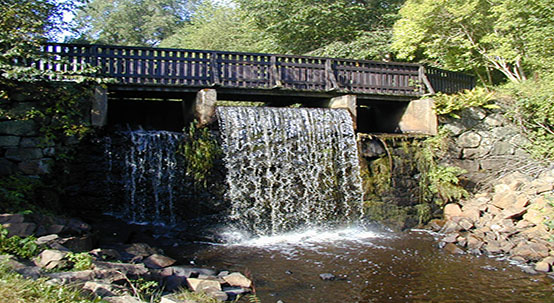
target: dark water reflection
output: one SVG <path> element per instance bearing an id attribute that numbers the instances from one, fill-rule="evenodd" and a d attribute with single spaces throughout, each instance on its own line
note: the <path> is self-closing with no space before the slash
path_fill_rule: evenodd
<path id="1" fill-rule="evenodd" d="M 285 303 L 298 302 L 554 302 L 553 285 L 554 280 L 544 275 L 528 275 L 515 266 L 484 256 L 452 255 L 437 248 L 437 242 L 428 233 L 412 231 L 400 234 L 382 234 L 362 240 L 334 241 L 330 243 L 306 243 L 302 245 L 286 244 L 258 246 L 218 246 L 210 245 L 178 248 L 184 260 L 193 260 L 195 264 L 252 273 L 258 295 L 264 303 L 281 301 Z M 333 281 L 324 281 L 318 276 L 323 273 L 331 273 L 338 278 Z"/>

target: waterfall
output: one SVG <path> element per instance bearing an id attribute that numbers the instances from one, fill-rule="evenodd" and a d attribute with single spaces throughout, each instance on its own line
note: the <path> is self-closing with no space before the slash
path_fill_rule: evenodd
<path id="1" fill-rule="evenodd" d="M 129 221 L 136 223 L 175 224 L 176 220 L 175 208 L 176 196 L 176 191 L 183 187 L 184 172 L 176 154 L 183 135 L 179 133 L 164 131 L 151 131 L 138 130 L 118 133 L 124 138 L 125 142 L 122 146 L 110 146 L 109 151 L 110 171 L 117 162 L 120 167 L 114 168 L 116 177 L 110 177 L 118 180 L 118 184 L 123 186 L 123 197 L 119 204 L 114 206 L 115 214 Z M 112 162 L 112 158 L 119 160 Z"/>
<path id="2" fill-rule="evenodd" d="M 226 196 L 231 202 L 230 218 L 238 228 L 247 230 L 255 235 L 270 235 L 302 227 L 311 227 L 356 221 L 361 216 L 362 190 L 357 144 L 352 120 L 348 111 L 343 109 L 246 107 L 218 107 L 217 112 L 220 127 L 226 167 L 228 188 Z"/>

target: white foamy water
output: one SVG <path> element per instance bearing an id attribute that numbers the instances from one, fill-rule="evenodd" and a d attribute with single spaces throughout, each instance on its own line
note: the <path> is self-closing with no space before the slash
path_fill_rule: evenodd
<path id="1" fill-rule="evenodd" d="M 227 231 L 222 234 L 229 244 L 227 245 L 281 250 L 294 247 L 308 249 L 313 248 L 315 249 L 331 245 L 336 247 L 340 247 L 344 245 L 350 245 L 354 243 L 361 244 L 370 244 L 372 239 L 381 238 L 391 238 L 393 235 L 372 231 L 359 226 L 334 229 L 323 229 L 314 228 L 300 231 L 284 233 L 271 236 L 267 236 L 251 237 L 246 233 L 239 231 Z"/>

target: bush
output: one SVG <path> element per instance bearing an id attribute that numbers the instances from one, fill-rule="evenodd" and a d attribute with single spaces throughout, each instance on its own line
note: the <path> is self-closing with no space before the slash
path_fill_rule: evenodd
<path id="1" fill-rule="evenodd" d="M 530 80 L 520 83 L 510 83 L 499 89 L 506 98 L 509 118 L 524 129 L 532 143 L 525 148 L 537 159 L 554 159 L 554 74 L 550 74 L 540 79 Z"/>
<path id="2" fill-rule="evenodd" d="M 491 109 L 499 107 L 494 102 L 494 93 L 482 87 L 477 87 L 471 90 L 465 90 L 456 94 L 448 94 L 438 93 L 433 98 L 435 102 L 435 110 L 438 115 L 448 115 L 455 118 L 460 118 L 456 113 L 466 108 L 473 107 L 479 107 Z"/>
<path id="3" fill-rule="evenodd" d="M 24 238 L 17 236 L 8 237 L 8 230 L 0 226 L 0 253 L 6 253 L 14 255 L 18 257 L 25 258 L 29 259 L 39 254 L 42 248 L 35 243 L 36 238 L 31 236 Z"/>

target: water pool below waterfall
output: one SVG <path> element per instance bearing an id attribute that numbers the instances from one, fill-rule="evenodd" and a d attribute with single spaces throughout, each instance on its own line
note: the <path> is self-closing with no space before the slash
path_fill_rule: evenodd
<path id="1" fill-rule="evenodd" d="M 183 262 L 223 269 L 252 273 L 258 295 L 263 303 L 319 302 L 336 303 L 353 302 L 554 302 L 553 279 L 543 275 L 529 275 L 516 266 L 487 256 L 453 255 L 440 249 L 434 236 L 426 232 L 416 231 L 401 233 L 373 232 L 361 229 L 345 229 L 347 230 L 321 232 L 313 231 L 247 241 L 237 244 L 200 244 L 181 245 L 170 249 L 173 255 L 178 255 Z M 320 274 L 330 273 L 335 276 L 335 281 L 321 280 Z"/>

